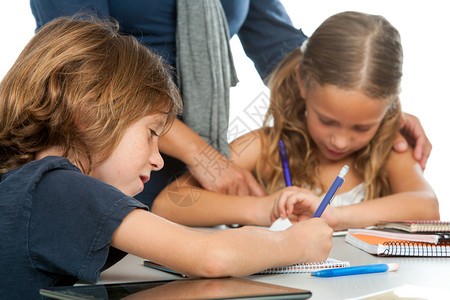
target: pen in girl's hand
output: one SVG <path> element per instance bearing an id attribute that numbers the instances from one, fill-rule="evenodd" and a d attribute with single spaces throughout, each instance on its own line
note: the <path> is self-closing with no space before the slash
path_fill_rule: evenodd
<path id="1" fill-rule="evenodd" d="M 281 140 L 279 140 L 279 151 L 282 164 L 283 171 L 285 180 L 285 183 L 286 187 L 291 186 L 292 186 L 291 176 L 289 166 L 288 158 L 285 146 L 283 141 Z"/>
<path id="2" fill-rule="evenodd" d="M 348 165 L 344 165 L 339 174 L 336 178 L 328 191 L 320 204 L 313 217 L 320 217 L 328 204 L 330 203 L 334 196 L 337 191 L 343 183 L 344 182 L 344 178 L 343 178 L 347 173 L 349 169 Z"/>

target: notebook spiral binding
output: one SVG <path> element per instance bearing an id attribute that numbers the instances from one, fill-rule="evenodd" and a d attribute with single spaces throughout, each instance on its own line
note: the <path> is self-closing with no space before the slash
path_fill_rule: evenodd
<path id="1" fill-rule="evenodd" d="M 336 268 L 349 267 L 350 263 L 348 261 L 329 260 L 319 263 L 313 263 L 295 264 L 286 266 L 270 268 L 256 273 L 257 276 L 262 274 L 266 275 L 273 274 L 282 274 L 305 273 L 310 273 L 321 270 L 325 269 Z"/>
<path id="2" fill-rule="evenodd" d="M 384 242 L 383 244 L 387 248 L 379 255 L 388 256 L 413 256 L 436 257 L 450 257 L 450 241 L 440 242 L 439 244 L 423 243 L 421 242 L 403 241 Z"/>
<path id="3" fill-rule="evenodd" d="M 416 226 L 418 232 L 442 232 L 440 231 L 446 232 L 450 231 L 450 222 L 446 222 L 442 221 L 438 222 L 432 221 L 417 221 Z"/>

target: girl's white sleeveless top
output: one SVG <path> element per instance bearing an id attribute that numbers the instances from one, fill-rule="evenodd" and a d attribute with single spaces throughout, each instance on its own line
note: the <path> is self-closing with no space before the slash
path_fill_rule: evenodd
<path id="1" fill-rule="evenodd" d="M 330 204 L 336 207 L 343 206 L 360 203 L 364 199 L 366 191 L 364 187 L 364 183 L 360 183 L 360 184 L 356 186 L 351 190 L 344 193 L 338 194 L 337 193 Z M 325 194 L 323 194 L 322 197 L 323 198 Z"/>

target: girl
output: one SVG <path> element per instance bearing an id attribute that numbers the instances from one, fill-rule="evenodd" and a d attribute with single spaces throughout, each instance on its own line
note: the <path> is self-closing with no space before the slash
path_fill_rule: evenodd
<path id="1" fill-rule="evenodd" d="M 411 150 L 399 154 L 390 149 L 401 122 L 401 109 L 398 95 L 402 73 L 402 49 L 398 31 L 383 17 L 354 12 L 345 12 L 330 17 L 315 31 L 302 51 L 298 49 L 290 54 L 276 69 L 270 78 L 271 100 L 263 128 L 245 135 L 232 142 L 232 161 L 254 173 L 269 195 L 263 198 L 222 196 L 205 191 L 196 194 L 195 204 L 187 207 L 176 206 L 179 202 L 170 192 L 177 183 L 185 190 L 194 189 L 195 183 L 186 176 L 186 183 L 180 180 L 167 188 L 167 193 L 161 193 L 152 210 L 156 213 L 183 223 L 209 225 L 219 222 L 268 225 L 280 216 L 300 220 L 308 219 L 313 215 L 320 202 L 320 198 L 326 191 L 344 165 L 350 166 L 345 182 L 333 203 L 337 208 L 328 208 L 323 216 L 331 227 L 336 230 L 373 225 L 380 219 L 439 219 L 437 198 L 424 178 L 419 164 L 414 160 Z M 278 146 L 280 140 L 284 141 L 289 159 L 293 187 L 284 188 L 284 181 Z"/>
<path id="2" fill-rule="evenodd" d="M 90 20 L 62 19 L 53 21 L 41 29 L 25 48 L 0 85 L 0 235 L 2 239 L 0 247 L 0 280 L 2 284 L 0 299 L 29 299 L 38 297 L 40 288 L 51 286 L 72 284 L 79 279 L 94 282 L 98 280 L 100 272 L 123 257 L 123 251 L 151 260 L 192 276 L 243 276 L 270 267 L 298 262 L 319 261 L 326 259 L 331 247 L 331 230 L 322 219 L 299 224 L 286 232 L 269 232 L 248 228 L 210 232 L 196 230 L 177 225 L 146 211 L 147 207 L 133 198 L 150 178 L 151 172 L 163 168 L 163 162 L 158 150 L 158 139 L 168 128 L 181 108 L 181 101 L 170 74 L 157 56 L 138 43 L 133 37 L 119 35 L 117 25 Z"/>

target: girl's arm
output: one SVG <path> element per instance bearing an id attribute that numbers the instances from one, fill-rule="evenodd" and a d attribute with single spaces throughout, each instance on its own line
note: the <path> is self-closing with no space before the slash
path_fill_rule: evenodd
<path id="1" fill-rule="evenodd" d="M 336 208 L 339 211 L 338 218 L 329 225 L 336 229 L 345 229 L 353 227 L 363 227 L 374 225 L 381 220 L 436 220 L 440 218 L 438 200 L 433 190 L 424 178 L 422 169 L 418 162 L 414 159 L 411 148 L 407 152 L 403 153 L 391 152 L 385 169 L 387 173 L 389 182 L 391 186 L 392 194 L 384 197 L 363 202 L 359 204 Z"/>
<path id="2" fill-rule="evenodd" d="M 358 228 L 371 226 L 382 220 L 436 220 L 440 218 L 439 213 L 438 201 L 432 189 L 425 179 L 419 163 L 413 158 L 411 149 L 404 153 L 391 152 L 385 169 L 391 186 L 392 194 L 387 196 L 351 205 L 338 207 L 328 206 L 322 216 L 334 230 L 345 230 L 349 228 Z M 293 187 L 282 192 L 275 202 L 271 218 L 284 217 L 291 215 L 295 216 L 299 221 L 311 218 L 320 203 L 320 199 L 307 190 Z"/>
<path id="3" fill-rule="evenodd" d="M 233 196 L 213 192 L 200 188 L 199 185 L 191 175 L 187 173 L 173 182 L 161 192 L 154 201 L 151 212 L 177 223 L 190 226 L 212 226 L 224 224 L 242 224 L 251 225 L 270 226 L 270 212 L 273 205 L 273 201 L 270 196 L 259 197 L 251 196 Z"/>
<path id="4" fill-rule="evenodd" d="M 152 212 L 177 223 L 192 226 L 211 226 L 223 224 L 247 224 L 265 226 L 270 226 L 270 214 L 273 204 L 273 196 L 258 197 L 252 196 L 234 196 L 217 193 L 202 189 L 197 181 L 189 173 L 180 177 L 163 190 L 154 201 L 152 208 Z M 260 145 L 259 134 L 255 132 L 251 132 L 233 141 L 230 146 L 232 160 L 243 169 L 250 171 L 254 170 L 260 150 Z"/>
<path id="5" fill-rule="evenodd" d="M 331 248 L 331 241 L 332 231 L 323 220 L 315 219 L 296 224 L 284 232 L 275 232 L 247 227 L 235 229 L 212 231 L 202 231 L 192 229 L 173 223 L 144 210 L 136 209 L 127 215 L 113 235 L 111 245 L 124 251 L 166 266 L 188 276 L 203 277 L 246 276 L 267 268 L 302 262 L 324 261 L 327 257 Z"/>

